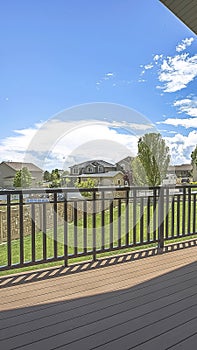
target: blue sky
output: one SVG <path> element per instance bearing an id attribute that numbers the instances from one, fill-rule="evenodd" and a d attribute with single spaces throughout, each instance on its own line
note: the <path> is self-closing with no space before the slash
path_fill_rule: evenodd
<path id="1" fill-rule="evenodd" d="M 57 120 L 60 112 L 82 104 L 97 102 L 111 103 L 128 107 L 137 111 L 153 124 L 166 140 L 170 148 L 172 156 L 172 163 L 178 164 L 190 161 L 190 155 L 197 142 L 197 98 L 196 94 L 197 58 L 196 35 L 157 0 L 75 0 L 71 1 L 65 0 L 28 0 L 2 0 L 0 15 L 0 65 L 1 69 L 0 98 L 0 113 L 2 124 L 0 131 L 0 160 L 24 160 L 24 155 L 38 164 L 41 157 L 43 166 L 47 168 L 66 166 L 61 162 L 72 153 L 71 162 L 78 159 L 75 150 L 84 147 L 84 158 L 87 157 L 87 147 L 84 146 L 85 142 L 94 142 L 100 132 L 107 142 L 117 142 L 136 153 L 135 140 L 128 140 L 128 134 L 119 128 L 114 129 L 107 124 L 99 129 L 95 122 L 84 129 L 84 114 L 81 122 L 78 114 L 78 135 L 72 134 L 69 140 L 63 140 L 63 136 L 58 134 L 59 144 L 54 140 L 50 145 L 46 144 L 49 150 L 47 155 L 47 149 L 29 147 L 29 143 L 43 125 L 48 126 L 51 117 Z M 96 157 L 104 158 L 103 150 L 100 146 L 100 154 L 95 154 Z M 105 117 L 101 116 L 96 119 L 103 121 Z M 71 130 L 71 124 L 67 124 L 67 130 Z M 64 124 L 68 123 L 68 119 L 63 118 Z M 76 143 L 75 136 L 81 141 Z M 39 146 L 40 139 L 35 143 Z M 128 116 L 127 124 L 131 121 Z"/>

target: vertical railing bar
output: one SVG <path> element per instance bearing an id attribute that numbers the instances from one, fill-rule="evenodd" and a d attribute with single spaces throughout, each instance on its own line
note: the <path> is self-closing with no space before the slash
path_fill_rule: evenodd
<path id="1" fill-rule="evenodd" d="M 20 225 L 20 265 L 23 265 L 24 261 L 24 234 L 23 217 L 23 194 L 20 194 L 19 197 L 19 209 Z"/>
<path id="2" fill-rule="evenodd" d="M 144 240 L 144 198 L 145 197 L 141 196 L 140 201 L 140 243 L 143 244 Z"/>
<path id="3" fill-rule="evenodd" d="M 84 253 L 87 253 L 87 202 L 88 201 L 84 200 L 83 205 L 83 249 Z"/>
<path id="4" fill-rule="evenodd" d="M 114 239 L 113 234 L 113 200 L 111 200 L 110 205 L 110 249 L 113 249 L 113 237 Z"/>
<path id="5" fill-rule="evenodd" d="M 168 238 L 169 234 L 169 188 L 166 188 L 166 192 L 165 201 L 166 205 L 165 206 L 165 231 L 164 235 L 166 239 Z"/>
<path id="6" fill-rule="evenodd" d="M 35 262 L 36 258 L 36 254 L 35 249 L 36 245 L 35 244 L 35 205 L 33 202 L 31 205 L 31 239 L 32 253 L 31 251 L 32 255 L 32 262 Z"/>
<path id="7" fill-rule="evenodd" d="M 192 188 L 188 187 L 188 218 L 187 233 L 190 234 L 191 232 L 191 189 Z"/>
<path id="8" fill-rule="evenodd" d="M 92 226 L 93 242 L 93 261 L 96 261 L 96 193 L 94 190 L 93 195 L 93 211 L 92 222 Z"/>
<path id="9" fill-rule="evenodd" d="M 185 231 L 185 218 L 186 214 L 185 216 L 186 199 L 186 189 L 184 186 L 183 190 L 182 201 L 182 233 L 184 236 L 186 232 Z"/>
<path id="10" fill-rule="evenodd" d="M 55 192 L 54 195 L 54 204 L 53 208 L 54 224 L 53 240 L 54 248 L 54 258 L 57 258 L 57 192 Z"/>
<path id="11" fill-rule="evenodd" d="M 129 190 L 126 190 L 126 218 L 125 216 L 126 222 L 126 226 L 125 224 L 126 232 L 126 244 L 128 247 L 129 243 Z"/>
<path id="12" fill-rule="evenodd" d="M 11 195 L 9 194 L 7 194 L 7 262 L 8 266 L 11 266 L 12 262 L 11 263 L 12 258 L 12 254 L 11 241 L 11 205 Z"/>
<path id="13" fill-rule="evenodd" d="M 157 189 L 154 188 L 153 193 L 153 240 L 156 241 L 156 227 L 157 215 L 156 211 L 157 207 Z"/>
<path id="14" fill-rule="evenodd" d="M 172 201 L 172 205 L 171 218 L 171 237 L 174 237 L 174 221 L 175 207 L 175 199 L 173 195 Z"/>
<path id="15" fill-rule="evenodd" d="M 120 249 L 121 245 L 121 200 L 119 197 L 118 202 L 118 246 Z"/>
<path id="16" fill-rule="evenodd" d="M 137 226 L 136 220 L 137 222 L 136 217 L 136 209 L 137 205 L 136 200 L 136 189 L 133 189 L 133 243 L 135 246 L 136 242 L 136 224 Z"/>
<path id="17" fill-rule="evenodd" d="M 47 258 L 47 247 L 46 226 L 46 203 L 42 203 L 41 206 L 42 204 L 43 214 L 42 227 L 43 243 L 43 259 L 46 260 Z"/>
<path id="18" fill-rule="evenodd" d="M 77 202 L 75 199 L 73 203 L 74 207 L 74 254 L 77 255 L 78 253 L 78 236 L 77 221 L 78 220 L 77 215 L 78 217 L 77 213 L 78 215 L 77 206 Z"/>
<path id="19" fill-rule="evenodd" d="M 67 197 L 67 193 L 65 193 L 64 202 L 64 267 L 68 267 L 68 212 Z"/>
<path id="20" fill-rule="evenodd" d="M 158 207 L 158 215 L 159 219 L 158 236 L 158 252 L 161 253 L 164 247 L 164 188 L 162 187 L 161 186 L 159 190 Z"/>
<path id="21" fill-rule="evenodd" d="M 176 236 L 179 237 L 180 235 L 180 195 L 178 195 L 177 198 L 177 217 L 176 221 L 177 225 L 177 229 Z"/>
<path id="22" fill-rule="evenodd" d="M 150 196 L 148 196 L 147 205 L 147 241 L 150 242 Z"/>
<path id="23" fill-rule="evenodd" d="M 196 233 L 196 192 L 193 196 L 193 233 Z"/>
<path id="24" fill-rule="evenodd" d="M 106 249 L 105 248 L 105 193 L 103 190 L 101 193 L 101 234 L 102 250 Z"/>

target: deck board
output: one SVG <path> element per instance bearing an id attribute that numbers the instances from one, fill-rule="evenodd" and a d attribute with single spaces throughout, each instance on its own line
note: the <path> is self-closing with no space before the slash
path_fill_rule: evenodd
<path id="1" fill-rule="evenodd" d="M 194 349 L 194 345 L 197 338 L 196 330 L 197 318 L 197 246 L 192 247 L 152 256 L 133 261 L 129 261 L 104 267 L 66 275 L 66 269 L 58 273 L 58 269 L 54 271 L 54 278 L 46 279 L 47 272 L 40 272 L 40 279 L 34 282 L 29 274 L 25 284 L 21 283 L 26 274 L 12 278 L 12 283 L 5 288 L 6 278 L 1 279 L 2 285 L 0 292 L 0 348 L 5 350 L 21 349 L 25 350 L 82 349 L 101 349 L 105 350 L 136 349 L 154 350 L 161 349 Z"/>

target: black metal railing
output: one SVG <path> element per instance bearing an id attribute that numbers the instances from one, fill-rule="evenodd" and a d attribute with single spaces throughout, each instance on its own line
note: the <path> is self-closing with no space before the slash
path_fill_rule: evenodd
<path id="1" fill-rule="evenodd" d="M 0 270 L 15 268 L 51 262 L 62 261 L 66 267 L 70 259 L 89 255 L 94 261 L 99 254 L 112 251 L 143 246 L 157 246 L 161 251 L 166 241 L 183 239 L 197 234 L 196 212 L 197 208 L 196 196 L 197 192 L 197 185 L 185 185 L 174 188 L 169 186 L 152 188 L 142 187 L 104 187 L 89 189 L 63 188 L 57 189 L 31 189 L 0 191 Z"/>

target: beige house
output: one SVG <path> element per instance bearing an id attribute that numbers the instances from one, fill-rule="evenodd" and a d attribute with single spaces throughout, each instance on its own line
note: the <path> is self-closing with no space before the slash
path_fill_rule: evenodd
<path id="1" fill-rule="evenodd" d="M 189 182 L 193 181 L 193 168 L 192 164 L 183 164 L 181 165 L 177 165 L 169 166 L 168 169 L 168 174 L 175 174 L 177 179 L 177 183 L 181 183 L 183 181 L 189 180 L 187 181 Z"/>
<path id="2" fill-rule="evenodd" d="M 31 174 L 32 178 L 32 187 L 38 186 L 38 182 L 39 182 L 43 180 L 43 173 L 42 169 L 41 169 L 32 163 L 12 162 L 5 162 L 3 161 L 0 165 L 0 187 L 3 188 L 10 189 L 8 188 L 13 188 L 13 183 L 16 172 L 20 170 L 25 167 L 28 169 Z"/>
<path id="3" fill-rule="evenodd" d="M 92 179 L 96 181 L 96 186 L 123 186 L 124 184 L 124 174 L 120 171 L 110 171 L 105 173 L 89 174 L 83 174 L 78 176 L 78 179 L 84 181 L 88 179 L 88 178 Z"/>

